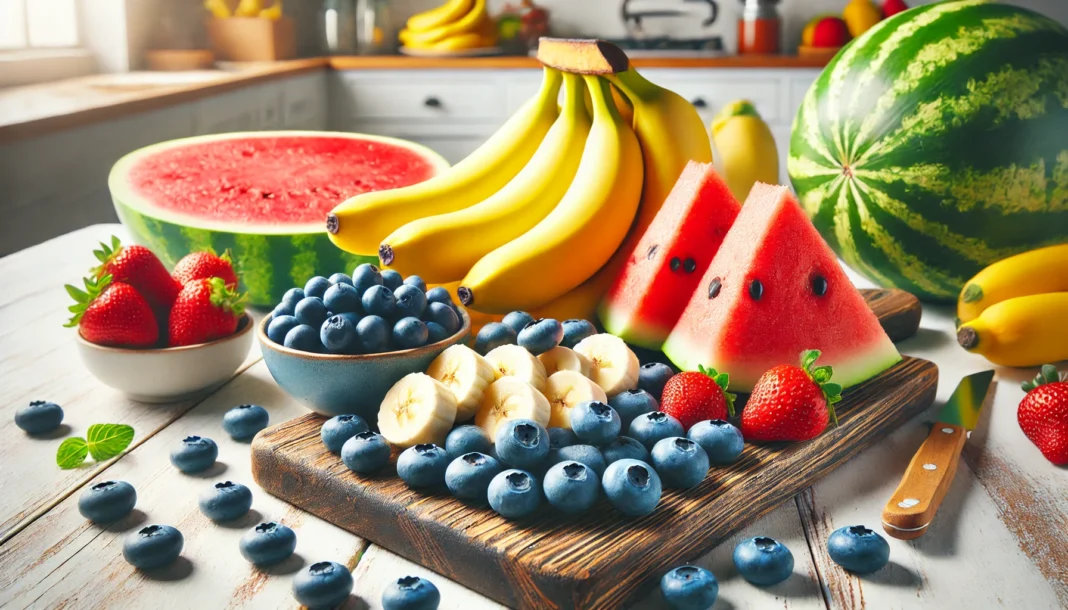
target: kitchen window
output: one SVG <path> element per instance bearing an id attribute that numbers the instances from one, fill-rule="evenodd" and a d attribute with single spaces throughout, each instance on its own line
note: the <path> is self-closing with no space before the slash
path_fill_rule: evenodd
<path id="1" fill-rule="evenodd" d="M 95 70 L 95 63 L 90 53 L 80 47 L 78 0 L 0 0 L 0 86 L 17 85 L 81 75 Z"/>

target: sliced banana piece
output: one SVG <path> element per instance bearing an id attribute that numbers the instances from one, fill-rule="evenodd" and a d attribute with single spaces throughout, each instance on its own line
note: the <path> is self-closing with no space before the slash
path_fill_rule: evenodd
<path id="1" fill-rule="evenodd" d="M 530 384 L 517 377 L 505 376 L 492 383 L 485 392 L 481 406 L 475 418 L 475 423 L 485 431 L 491 439 L 495 438 L 497 427 L 503 422 L 514 419 L 529 419 L 547 427 L 550 420 L 550 405 L 544 395 Z"/>
<path id="2" fill-rule="evenodd" d="M 490 351 L 485 357 L 495 370 L 497 379 L 504 377 L 516 377 L 528 383 L 540 392 L 544 390 L 547 376 L 545 368 L 541 361 L 527 350 L 517 345 L 502 345 Z"/>
<path id="3" fill-rule="evenodd" d="M 456 344 L 443 351 L 430 365 L 426 372 L 431 377 L 445 385 L 454 394 L 457 404 L 456 421 L 464 421 L 474 416 L 480 407 L 485 390 L 496 378 L 494 367 L 484 358 L 466 345 Z"/>
<path id="4" fill-rule="evenodd" d="M 539 355 L 538 358 L 544 366 L 548 377 L 550 377 L 558 371 L 566 370 L 575 371 L 587 377 L 590 371 L 590 362 L 586 357 L 566 347 L 561 346 L 557 346 Z"/>
<path id="5" fill-rule="evenodd" d="M 444 384 L 423 373 L 411 373 L 400 380 L 389 390 L 380 407 L 378 421 L 380 432 L 391 444 L 403 449 L 419 444 L 433 443 L 444 447 L 444 441 L 456 418 L 457 410 L 456 398 Z"/>
<path id="6" fill-rule="evenodd" d="M 607 402 L 606 393 L 596 383 L 577 371 L 567 370 L 561 370 L 549 376 L 547 380 L 545 395 L 550 404 L 551 412 L 549 427 L 571 428 L 570 419 L 570 412 L 573 407 L 583 402 L 592 401 Z"/>
<path id="7" fill-rule="evenodd" d="M 591 365 L 589 377 L 602 388 L 609 398 L 622 392 L 636 388 L 639 376 L 639 362 L 637 357 L 622 339 L 611 334 L 603 333 L 588 337 L 580 342 L 574 347 L 574 351 L 586 357 Z"/>

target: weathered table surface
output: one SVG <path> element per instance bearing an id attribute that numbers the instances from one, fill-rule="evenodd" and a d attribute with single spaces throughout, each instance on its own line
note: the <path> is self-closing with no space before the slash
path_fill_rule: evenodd
<path id="1" fill-rule="evenodd" d="M 142 405 L 99 383 L 81 366 L 74 348 L 74 330 L 63 328 L 68 298 L 61 285 L 78 279 L 92 264 L 91 247 L 112 234 L 126 236 L 120 225 L 95 225 L 0 259 L 0 462 L 0 608 L 269 608 L 297 606 L 290 593 L 291 573 L 311 562 L 333 559 L 352 567 L 357 585 L 345 608 L 380 608 L 381 589 L 391 579 L 408 574 L 429 575 L 442 592 L 442 608 L 470 610 L 500 607 L 483 597 L 257 490 L 251 478 L 248 445 L 230 441 L 221 428 L 221 414 L 234 405 L 253 402 L 269 409 L 273 424 L 306 412 L 276 386 L 255 349 L 234 379 L 207 398 L 170 405 Z M 1012 608 L 1034 610 L 1068 607 L 1068 471 L 1049 465 L 1023 435 L 1015 420 L 1021 382 L 1034 371 L 998 369 L 999 381 L 983 425 L 969 440 L 959 472 L 929 534 L 910 543 L 890 539 L 892 565 L 872 575 L 859 578 L 844 572 L 829 560 L 824 543 L 834 528 L 860 523 L 878 529 L 880 512 L 926 432 L 931 412 L 918 418 L 735 537 L 769 535 L 790 546 L 796 559 L 793 577 L 767 590 L 750 586 L 737 575 L 730 560 L 734 539 L 694 561 L 712 570 L 720 582 L 719 610 L 749 608 Z M 124 455 L 102 464 L 88 463 L 77 470 L 61 471 L 53 459 L 62 435 L 43 440 L 26 437 L 13 423 L 14 410 L 35 399 L 53 400 L 65 408 L 65 434 L 81 434 L 93 423 L 129 423 L 137 429 L 134 442 Z M 990 367 L 986 360 L 961 351 L 953 341 L 950 309 L 927 307 L 919 335 L 898 345 L 903 352 L 935 361 L 942 371 L 936 410 L 963 375 Z M 148 574 L 137 572 L 121 558 L 122 537 L 149 522 L 175 525 L 186 535 L 182 559 L 168 568 Z M 268 572 L 258 571 L 240 557 L 236 545 L 244 530 L 263 519 L 279 520 L 297 530 L 297 556 Z M 138 506 L 129 518 L 102 529 L 87 522 L 77 513 L 77 497 L 88 484 L 105 479 L 129 480 L 138 490 Z M 208 483 L 225 477 L 253 487 L 253 512 L 237 524 L 213 525 L 200 515 L 195 498 Z M 188 434 L 203 434 L 219 441 L 221 463 L 205 476 L 184 476 L 168 463 L 168 451 Z M 655 590 L 637 607 L 666 607 Z"/>

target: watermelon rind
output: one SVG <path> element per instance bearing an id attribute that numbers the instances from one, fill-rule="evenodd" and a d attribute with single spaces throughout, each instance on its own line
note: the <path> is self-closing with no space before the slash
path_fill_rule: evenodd
<path id="1" fill-rule="evenodd" d="M 350 254 L 335 247 L 327 237 L 324 222 L 259 225 L 221 222 L 213 219 L 204 219 L 161 208 L 132 191 L 127 179 L 129 171 L 142 158 L 165 149 L 210 141 L 250 139 L 264 137 L 337 137 L 376 141 L 414 151 L 439 173 L 449 168 L 448 162 L 437 153 L 424 146 L 403 140 L 366 134 L 308 131 L 272 131 L 268 132 L 242 132 L 190 137 L 160 143 L 136 150 L 121 158 L 111 169 L 108 183 L 117 215 L 135 241 L 153 250 L 169 269 L 189 252 L 210 248 L 219 253 L 230 250 L 241 277 L 240 289 L 247 294 L 247 302 L 252 306 L 271 307 L 279 301 L 286 290 L 295 286 L 302 286 L 314 275 L 328 276 L 336 272 L 351 272 L 354 267 L 363 263 L 377 264 L 377 258 Z"/>
<path id="2" fill-rule="evenodd" d="M 833 249 L 850 267 L 879 285 L 904 289 L 928 301 L 954 301 L 966 280 L 992 262 L 1033 248 L 1068 242 L 1068 29 L 1055 21 L 1028 9 L 980 0 L 965 0 L 918 6 L 881 22 L 840 50 L 806 94 L 794 122 L 787 166 L 791 181 L 808 216 Z"/>

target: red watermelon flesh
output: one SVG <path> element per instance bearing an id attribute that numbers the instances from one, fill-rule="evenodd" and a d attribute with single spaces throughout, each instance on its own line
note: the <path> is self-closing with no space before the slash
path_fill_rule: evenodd
<path id="1" fill-rule="evenodd" d="M 779 364 L 797 364 L 802 350 L 819 349 L 822 353 L 819 363 L 833 366 L 833 380 L 846 388 L 877 375 L 902 359 L 875 316 L 843 271 L 837 259 L 806 216 L 787 187 L 756 184 L 739 215 L 664 346 L 664 352 L 682 370 L 696 370 L 699 364 L 730 374 L 730 388 L 748 393 L 763 373 Z"/>
<path id="2" fill-rule="evenodd" d="M 691 161 L 685 168 L 662 207 L 638 243 L 621 273 L 601 305 L 599 315 L 607 331 L 631 343 L 659 350 L 681 314 L 689 296 L 696 290 L 700 280 L 742 207 L 712 165 Z"/>

